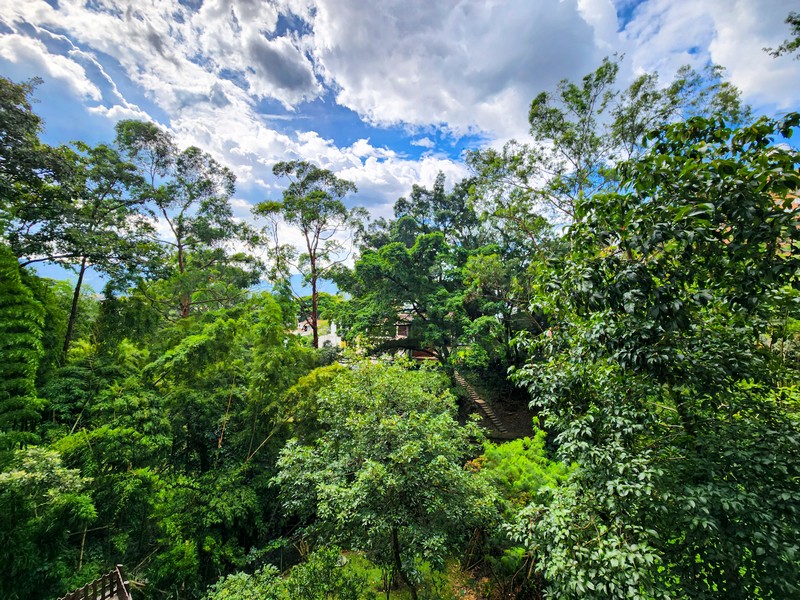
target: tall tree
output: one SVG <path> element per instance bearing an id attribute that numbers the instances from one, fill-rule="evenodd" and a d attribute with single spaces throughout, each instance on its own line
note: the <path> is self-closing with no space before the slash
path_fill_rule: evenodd
<path id="1" fill-rule="evenodd" d="M 40 183 L 41 168 L 47 163 L 43 160 L 45 148 L 38 139 L 42 124 L 40 117 L 33 112 L 31 104 L 32 93 L 41 80 L 36 79 L 23 83 L 15 83 L 4 77 L 0 77 L 0 209 L 0 216 L 7 220 L 12 198 L 26 185 L 36 185 Z M 0 234 L 4 233 L 2 220 L 0 220 Z"/>
<path id="2" fill-rule="evenodd" d="M 555 255 L 568 251 L 569 238 L 559 234 L 565 225 L 571 225 L 583 217 L 575 209 L 584 198 L 619 190 L 621 182 L 615 167 L 620 161 L 637 157 L 646 149 L 642 136 L 652 129 L 688 116 L 715 113 L 739 123 L 750 111 L 741 103 L 737 89 L 722 78 L 723 71 L 716 66 L 699 73 L 687 67 L 679 69 L 672 82 L 663 86 L 657 74 L 642 74 L 626 88 L 618 86 L 619 64 L 617 60 L 605 59 L 598 68 L 578 82 L 561 81 L 555 90 L 540 93 L 532 102 L 528 113 L 532 143 L 510 141 L 501 150 L 489 149 L 468 153 L 467 161 L 476 174 L 471 191 L 473 205 L 498 244 L 495 249 L 473 259 L 468 277 L 471 295 L 489 311 L 492 304 L 503 317 L 503 331 L 493 324 L 492 329 L 509 340 L 518 334 L 540 334 L 547 328 L 543 315 L 530 312 L 529 302 L 536 272 Z M 517 361 L 522 357 L 518 347 L 511 360 Z M 507 273 L 503 285 L 497 287 L 503 270 Z M 493 261 L 504 269 L 487 269 Z"/>
<path id="3" fill-rule="evenodd" d="M 152 301 L 167 307 L 169 313 L 176 303 L 178 316 L 185 319 L 194 308 L 224 306 L 236 301 L 243 295 L 243 290 L 257 282 L 260 268 L 254 258 L 238 248 L 248 245 L 251 239 L 249 226 L 234 219 L 230 202 L 235 186 L 235 174 L 195 146 L 179 152 L 171 135 L 154 124 L 137 121 L 120 121 L 117 125 L 117 144 L 130 159 L 139 166 L 145 178 L 140 194 L 152 217 L 167 225 L 168 235 L 155 238 L 157 242 L 173 251 L 166 264 L 166 278 L 146 292 Z"/>
<path id="4" fill-rule="evenodd" d="M 394 207 L 395 219 L 378 219 L 361 234 L 360 256 L 351 270 L 340 270 L 335 278 L 340 289 L 350 294 L 351 299 L 338 308 L 341 330 L 347 340 L 358 338 L 371 343 L 373 351 L 405 350 L 429 352 L 443 364 L 449 365 L 456 361 L 474 366 L 489 366 L 505 371 L 513 359 L 508 342 L 515 328 L 528 326 L 515 316 L 517 302 L 524 304 L 508 289 L 504 300 L 494 297 L 501 287 L 511 288 L 513 267 L 504 263 L 514 251 L 492 243 L 491 233 L 470 202 L 474 179 L 466 179 L 456 183 L 451 190 L 446 190 L 444 174 L 439 174 L 432 188 L 414 184 L 410 196 L 399 198 Z M 408 331 L 396 336 L 398 325 Z"/>
<path id="5" fill-rule="evenodd" d="M 20 85 L 0 76 L 0 236 L 8 240 L 18 257 L 22 255 L 14 238 L 59 222 L 64 206 L 64 195 L 59 179 L 71 176 L 74 154 L 63 148 L 53 148 L 41 143 L 38 136 L 43 122 L 32 110 L 31 97 L 35 88 L 42 80 L 35 79 Z"/>
<path id="6" fill-rule="evenodd" d="M 526 144 L 511 140 L 500 152 L 493 149 L 471 152 L 467 160 L 477 174 L 476 198 L 479 204 L 495 221 L 499 233 L 521 231 L 530 240 L 528 246 L 536 253 L 536 241 L 541 230 L 537 217 L 543 216 L 555 224 L 567 224 L 575 220 L 575 204 L 582 197 L 619 188 L 613 167 L 616 162 L 634 157 L 642 151 L 642 135 L 659 126 L 692 115 L 722 114 L 737 123 L 747 116 L 749 109 L 741 104 L 738 89 L 722 79 L 723 71 L 720 67 L 711 67 L 701 74 L 687 67 L 680 68 L 671 84 L 661 87 L 657 73 L 639 76 L 627 89 L 620 89 L 617 83 L 619 63 L 606 58 L 596 71 L 585 76 L 579 84 L 564 79 L 554 92 L 542 92 L 532 101 L 529 113 L 530 132 L 535 144 Z"/>
<path id="7" fill-rule="evenodd" d="M 363 209 L 347 209 L 343 201 L 346 196 L 357 191 L 356 186 L 351 182 L 337 178 L 331 171 L 320 168 L 305 161 L 278 162 L 273 168 L 273 174 L 289 179 L 289 186 L 284 190 L 282 201 L 266 201 L 255 206 L 254 215 L 268 218 L 270 222 L 267 232 L 272 242 L 271 254 L 274 261 L 274 277 L 288 281 L 293 271 L 299 271 L 311 289 L 310 323 L 315 348 L 319 346 L 318 315 L 319 292 L 318 285 L 320 280 L 328 279 L 330 270 L 344 260 L 349 249 L 336 235 L 355 228 L 364 215 Z M 278 225 L 281 220 L 298 229 L 303 237 L 304 247 L 300 254 L 291 245 L 281 244 L 278 235 Z M 300 301 L 302 297 L 295 293 L 295 297 Z"/>
<path id="8" fill-rule="evenodd" d="M 71 341 L 85 274 L 89 268 L 119 283 L 141 274 L 147 266 L 147 256 L 154 252 L 148 241 L 154 230 L 143 214 L 142 199 L 130 192 L 142 183 L 135 166 L 123 160 L 117 151 L 106 145 L 91 146 L 78 142 L 74 144 L 75 151 L 68 154 L 71 164 L 69 177 L 62 177 L 58 191 L 50 195 L 61 198 L 59 202 L 50 204 L 43 212 L 38 205 L 18 211 L 15 230 L 10 235 L 11 242 L 22 259 L 22 266 L 40 262 L 53 262 L 75 270 L 77 276 L 63 344 L 63 354 L 67 353 Z"/>
<path id="9" fill-rule="evenodd" d="M 351 271 L 338 273 L 337 280 L 340 288 L 353 296 L 339 311 L 342 331 L 347 339 L 363 338 L 369 341 L 376 352 L 403 350 L 416 350 L 429 352 L 444 365 L 449 365 L 452 352 L 457 345 L 468 319 L 464 304 L 464 290 L 456 254 L 446 242 L 441 231 L 415 236 L 411 248 L 396 240 L 376 250 L 364 250 Z M 395 336 L 398 324 L 408 326 L 407 336 Z"/>

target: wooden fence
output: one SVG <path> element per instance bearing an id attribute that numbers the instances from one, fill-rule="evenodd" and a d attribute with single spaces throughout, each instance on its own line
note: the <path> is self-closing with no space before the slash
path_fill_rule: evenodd
<path id="1" fill-rule="evenodd" d="M 58 600 L 131 600 L 131 596 L 127 589 L 127 584 L 124 578 L 121 565 L 117 565 L 115 569 L 79 589 L 69 593 Z"/>

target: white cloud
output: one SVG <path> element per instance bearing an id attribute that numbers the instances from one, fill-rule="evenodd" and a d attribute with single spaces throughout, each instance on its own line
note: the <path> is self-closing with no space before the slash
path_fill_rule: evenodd
<path id="1" fill-rule="evenodd" d="M 152 120 L 149 114 L 138 107 L 134 107 L 127 105 L 114 104 L 110 107 L 100 105 L 86 108 L 89 112 L 100 115 L 106 118 L 111 122 L 115 122 L 126 119 L 147 121 Z"/>
<path id="2" fill-rule="evenodd" d="M 641 72 L 658 71 L 668 78 L 683 63 L 702 68 L 708 61 L 726 67 L 729 80 L 742 91 L 745 101 L 772 110 L 797 108 L 800 103 L 800 62 L 789 59 L 774 59 L 763 51 L 763 47 L 776 46 L 789 35 L 789 29 L 783 22 L 790 9 L 784 0 L 708 0 L 703 2 L 664 0 L 650 0 L 636 7 L 633 17 L 624 30 L 623 41 L 627 45 L 634 69 Z"/>
<path id="3" fill-rule="evenodd" d="M 374 124 L 442 125 L 457 134 L 482 130 L 497 135 L 516 135 L 526 130 L 527 106 L 534 94 L 555 84 L 560 78 L 582 75 L 601 58 L 594 45 L 592 29 L 579 14 L 575 0 L 566 0 L 557 3 L 522 0 L 491 2 L 480 0 L 433 2 L 394 0 L 368 4 L 355 0 L 319 0 L 313 22 L 313 49 L 320 71 L 337 90 L 336 100 Z"/>
<path id="4" fill-rule="evenodd" d="M 739 1 L 733 2 L 719 2 L 715 3 L 715 28 L 717 33 L 709 48 L 712 60 L 727 67 L 732 82 L 741 89 L 747 99 L 756 105 L 774 104 L 780 109 L 797 109 L 800 102 L 800 63 L 789 57 L 775 59 L 763 51 L 763 47 L 777 47 L 789 34 L 789 27 L 783 22 L 788 12 L 787 4 L 782 0 L 767 0 L 757 3 Z"/>
<path id="5" fill-rule="evenodd" d="M 617 26 L 617 15 L 615 7 L 611 0 L 578 0 L 578 10 L 582 18 L 594 28 L 594 37 L 596 45 L 606 52 L 613 53 L 617 48 L 618 43 Z"/>
<path id="6" fill-rule="evenodd" d="M 37 40 L 17 34 L 0 35 L 0 57 L 13 63 L 26 63 L 33 66 L 37 74 L 64 82 L 77 97 L 99 102 L 102 96 L 98 87 L 91 82 L 82 66 L 65 56 L 50 54 L 43 43 Z"/>
<path id="7" fill-rule="evenodd" d="M 283 36 L 269 41 L 260 34 L 255 34 L 248 39 L 245 46 L 245 53 L 251 66 L 247 76 L 250 86 L 250 92 L 260 98 L 272 96 L 279 100 L 288 108 L 303 100 L 315 98 L 321 90 L 321 86 L 316 80 L 311 62 L 297 47 L 289 37 Z"/>
<path id="8" fill-rule="evenodd" d="M 418 161 L 400 159 L 378 160 L 374 157 L 368 158 L 359 165 L 344 169 L 338 173 L 340 177 L 353 181 L 358 187 L 359 195 L 354 199 L 356 203 L 376 207 L 387 204 L 391 206 L 397 198 L 408 194 L 414 184 L 430 186 L 434 183 L 436 176 L 440 171 L 444 173 L 450 185 L 469 175 L 466 168 L 462 163 L 447 159 L 428 156 Z"/>
<path id="9" fill-rule="evenodd" d="M 435 142 L 430 139 L 431 138 L 425 137 L 413 140 L 409 143 L 412 145 L 429 149 L 435 147 Z"/>
<path id="10" fill-rule="evenodd" d="M 0 35 L 0 57 L 10 61 L 27 61 L 35 73 L 65 82 L 72 94 L 86 103 L 101 103 L 88 109 L 111 120 L 148 117 L 140 106 L 127 101 L 119 90 L 135 90 L 157 106 L 182 145 L 197 144 L 234 169 L 242 187 L 258 195 L 279 195 L 281 187 L 270 173 L 277 160 L 306 159 L 355 182 L 361 191 L 356 201 L 382 211 L 415 183 L 430 185 L 439 169 L 453 182 L 468 173 L 459 160 L 429 154 L 415 161 L 363 138 L 341 146 L 312 129 L 313 119 L 282 120 L 278 131 L 273 117 L 261 113 L 272 100 L 303 115 L 303 101 L 321 97 L 348 107 L 372 124 L 406 126 L 414 146 L 437 148 L 429 133 L 481 133 L 490 144 L 526 135 L 528 106 L 535 93 L 552 88 L 562 78 L 576 79 L 595 68 L 602 57 L 616 49 L 626 51 L 632 72 L 660 70 L 667 78 L 686 61 L 699 66 L 710 60 L 728 66 L 731 79 L 751 102 L 795 108 L 800 100 L 800 61 L 770 59 L 760 48 L 777 45 L 789 32 L 783 21 L 787 10 L 782 0 L 647 0 L 636 5 L 624 31 L 620 34 L 612 0 L 441 0 L 387 0 L 369 3 L 357 0 L 205 0 L 196 11 L 174 0 L 154 0 L 145 8 L 138 2 L 123 6 L 113 0 L 60 0 L 57 10 L 42 0 L 5 2 L 1 20 L 16 33 Z M 631 11 L 633 0 L 616 0 L 617 6 Z M 306 20 L 302 27 L 280 27 L 281 20 L 297 25 L 299 17 Z M 62 54 L 48 44 L 70 46 Z"/>

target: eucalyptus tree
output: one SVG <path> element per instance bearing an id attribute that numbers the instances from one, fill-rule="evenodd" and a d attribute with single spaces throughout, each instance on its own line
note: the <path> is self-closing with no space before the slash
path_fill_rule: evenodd
<path id="1" fill-rule="evenodd" d="M 272 169 L 276 176 L 288 178 L 289 184 L 282 194 L 282 201 L 265 201 L 258 204 L 253 211 L 256 216 L 267 218 L 269 223 L 264 232 L 269 236 L 271 245 L 270 252 L 273 263 L 273 278 L 287 283 L 293 272 L 299 272 L 311 289 L 311 305 L 308 311 L 314 348 L 319 346 L 318 316 L 319 306 L 318 282 L 328 279 L 332 269 L 346 259 L 349 249 L 339 236 L 358 227 L 365 214 L 362 208 L 348 209 L 343 202 L 347 195 L 358 191 L 354 183 L 336 177 L 331 171 L 320 168 L 306 161 L 278 162 Z M 281 243 L 278 233 L 278 225 L 282 221 L 294 227 L 301 233 L 303 248 L 299 253 L 291 244 Z M 296 299 L 302 303 L 302 296 L 294 292 Z"/>
<path id="2" fill-rule="evenodd" d="M 117 144 L 125 155 L 138 166 L 145 180 L 138 193 L 152 219 L 163 225 L 160 234 L 152 237 L 158 243 L 171 251 L 162 265 L 164 276 L 158 283 L 141 288 L 151 301 L 165 308 L 167 316 L 175 310 L 180 318 L 185 318 L 194 310 L 230 305 L 240 299 L 246 289 L 258 281 L 261 266 L 246 250 L 251 240 L 251 232 L 248 226 L 234 218 L 230 201 L 235 189 L 235 175 L 207 153 L 194 146 L 179 151 L 171 134 L 152 123 L 126 120 L 116 124 Z"/>

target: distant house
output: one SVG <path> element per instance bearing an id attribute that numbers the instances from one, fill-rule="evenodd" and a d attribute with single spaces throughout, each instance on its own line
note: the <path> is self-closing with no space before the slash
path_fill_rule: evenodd
<path id="1" fill-rule="evenodd" d="M 345 347 L 344 341 L 338 336 L 336 323 L 330 320 L 330 324 L 320 327 L 318 339 L 320 347 L 326 346 L 341 347 Z M 311 320 L 305 319 L 299 321 L 297 325 L 296 333 L 302 336 L 310 336 L 312 332 Z"/>
<path id="2" fill-rule="evenodd" d="M 414 316 L 410 311 L 410 307 L 404 307 L 403 311 L 399 312 L 395 324 L 395 335 L 393 340 L 388 340 L 383 344 L 388 347 L 392 346 L 396 349 L 405 351 L 409 357 L 415 360 L 439 360 L 435 352 L 431 350 L 414 347 L 410 346 Z M 404 340 L 408 341 L 409 345 L 403 345 Z"/>
<path id="3" fill-rule="evenodd" d="M 412 314 L 405 310 L 398 313 L 395 325 L 395 339 L 405 339 L 409 338 L 411 325 L 413 318 Z"/>

